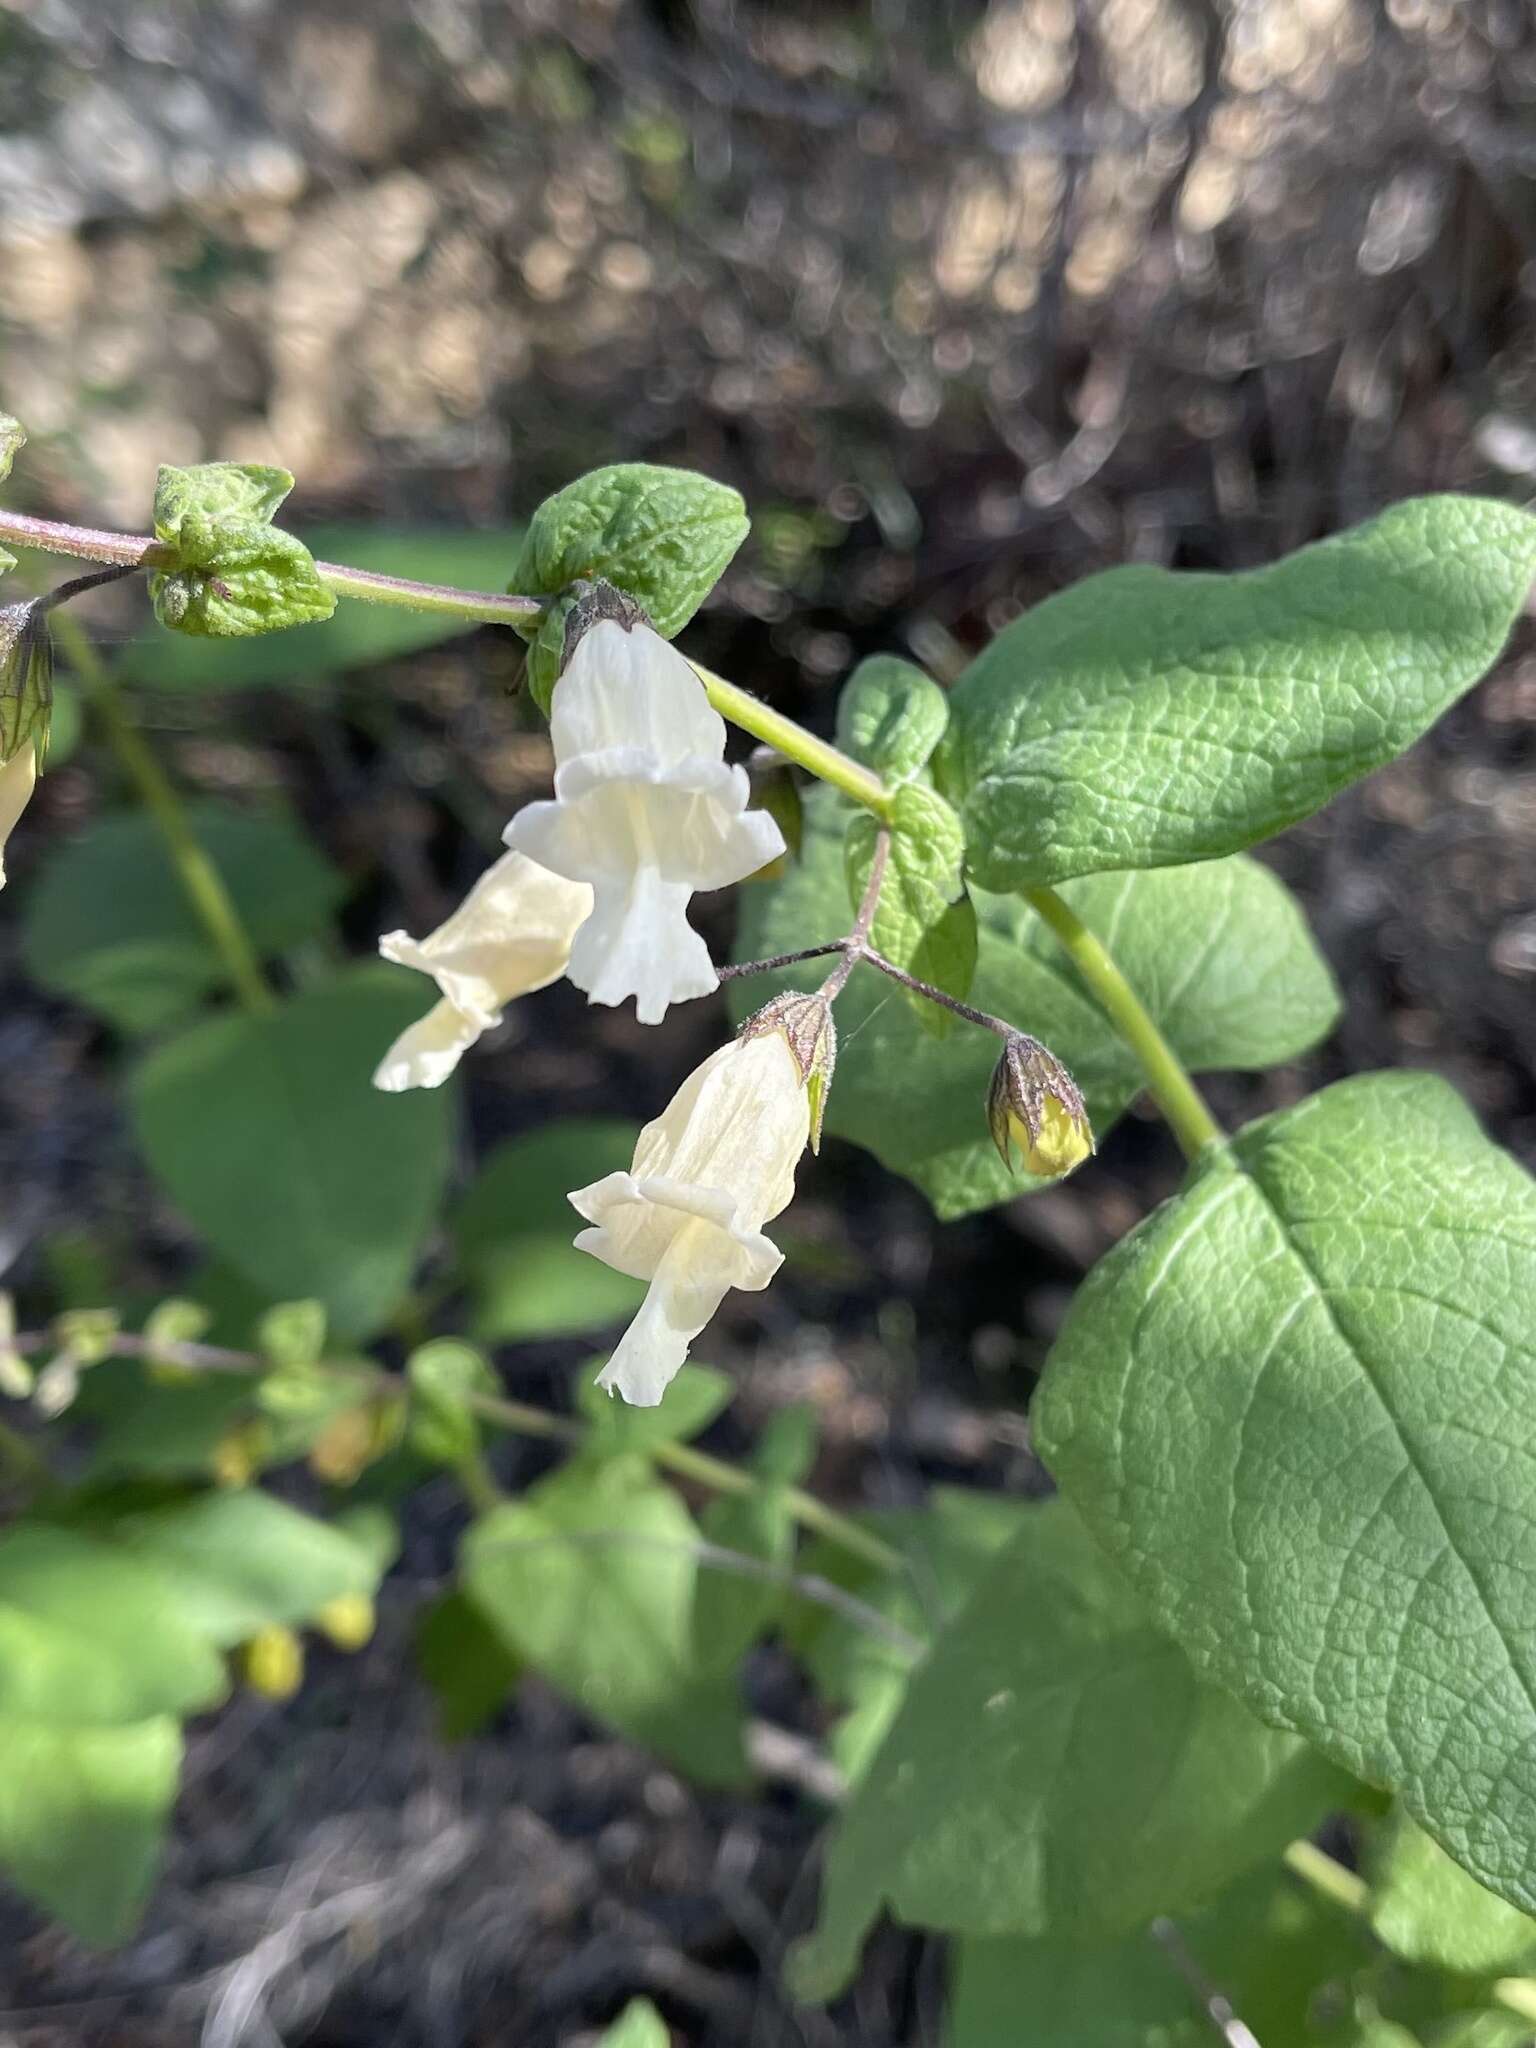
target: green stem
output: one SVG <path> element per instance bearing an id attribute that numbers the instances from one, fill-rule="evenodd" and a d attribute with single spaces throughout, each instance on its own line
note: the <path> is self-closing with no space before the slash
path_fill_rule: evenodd
<path id="1" fill-rule="evenodd" d="M 797 723 L 694 661 L 692 665 L 704 684 L 710 703 L 720 714 L 784 756 L 835 787 L 884 819 L 890 816 L 893 796 L 878 776 L 829 743 L 821 740 Z"/>
<path id="2" fill-rule="evenodd" d="M 128 714 L 118 687 L 83 628 L 65 611 L 53 618 L 53 628 L 98 716 L 106 738 L 156 824 L 187 899 L 223 963 L 230 982 L 243 1006 L 254 1014 L 270 1011 L 275 1004 L 253 945 L 220 874 L 192 830 L 180 795 Z"/>
<path id="3" fill-rule="evenodd" d="M 1368 1884 L 1310 1841 L 1302 1839 L 1290 1843 L 1281 1859 L 1289 1870 L 1323 1898 L 1356 1918 L 1368 1918 L 1370 1893 Z M 1498 1979 L 1488 1988 L 1492 2002 L 1528 2021 L 1536 2021 L 1536 1979 L 1511 1977 Z"/>
<path id="4" fill-rule="evenodd" d="M 336 593 L 360 601 L 492 623 L 525 626 L 538 622 L 546 608 L 546 600 L 500 593 L 465 591 L 451 586 L 422 583 L 318 560 L 314 565 L 321 581 Z M 173 551 L 154 537 L 80 527 L 0 509 L 0 542 L 127 567 L 154 569 L 174 559 Z"/>
<path id="5" fill-rule="evenodd" d="M 1054 934 L 1113 1025 L 1138 1058 L 1152 1093 L 1186 1157 L 1194 1162 L 1208 1147 L 1221 1143 L 1224 1135 L 1187 1072 L 1122 973 L 1110 953 L 1054 889 L 1039 886 L 1021 892 Z"/>

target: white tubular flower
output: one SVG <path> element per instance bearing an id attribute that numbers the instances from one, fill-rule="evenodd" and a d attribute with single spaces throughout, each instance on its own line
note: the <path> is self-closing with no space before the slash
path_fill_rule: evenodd
<path id="1" fill-rule="evenodd" d="M 796 1060 L 781 1032 L 732 1042 L 712 1055 L 688 1078 L 661 1116 L 641 1131 L 630 1171 L 613 1173 L 568 1197 L 575 1209 L 595 1227 L 579 1232 L 574 1243 L 623 1273 L 651 1282 L 645 1300 L 596 1384 L 638 1406 L 655 1406 L 730 1288 L 762 1290 L 782 1263 L 782 1254 L 761 1229 L 792 1199 L 795 1167 L 809 1136 L 809 1097 Z"/>
<path id="2" fill-rule="evenodd" d="M 4 850 L 12 831 L 19 820 L 33 792 L 37 776 L 37 758 L 34 743 L 28 739 L 0 769 L 0 888 L 5 884 Z"/>
<path id="3" fill-rule="evenodd" d="M 592 889 L 545 870 L 519 852 L 509 852 L 488 869 L 455 912 L 426 939 L 418 941 L 402 930 L 386 934 L 378 943 L 383 958 L 426 972 L 436 981 L 443 1000 L 397 1039 L 372 1076 L 376 1087 L 389 1092 L 439 1085 L 451 1074 L 465 1050 L 499 1021 L 503 1006 L 513 998 L 551 984 L 565 972 L 575 933 L 592 908 Z"/>
<path id="4" fill-rule="evenodd" d="M 556 762 L 555 801 L 528 805 L 507 826 L 506 841 L 557 873 L 593 885 L 595 903 L 573 946 L 568 975 L 596 1003 L 613 1006 L 634 995 L 640 1022 L 658 1023 L 671 1003 L 711 993 L 718 984 L 707 948 L 685 916 L 691 894 L 740 881 L 786 850 L 778 825 L 763 812 L 746 810 L 750 789 L 744 769 L 724 764 L 725 728 L 691 665 L 651 628 L 604 619 L 583 634 L 554 692 L 551 725 Z"/>

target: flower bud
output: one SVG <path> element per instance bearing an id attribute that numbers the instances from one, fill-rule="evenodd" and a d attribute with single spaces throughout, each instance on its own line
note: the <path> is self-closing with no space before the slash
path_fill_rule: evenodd
<path id="1" fill-rule="evenodd" d="M 1069 1173 L 1093 1153 L 1094 1145 L 1083 1098 L 1065 1067 L 1038 1041 L 1022 1033 L 1010 1033 L 994 1073 L 987 1104 L 989 1127 L 1004 1163 L 1012 1169 L 1011 1146 L 1018 1145 L 1024 1170 L 1040 1178 L 1057 1178 Z"/>
<path id="2" fill-rule="evenodd" d="M 314 1626 L 339 1649 L 349 1652 L 358 1651 L 372 1638 L 376 1623 L 374 1603 L 366 1594 L 357 1593 L 339 1596 L 327 1603 L 314 1615 Z"/>
<path id="3" fill-rule="evenodd" d="M 259 1630 L 236 1649 L 235 1660 L 239 1675 L 250 1690 L 269 1699 L 281 1701 L 291 1698 L 299 1689 L 304 1676 L 304 1651 L 299 1639 L 291 1629 L 280 1625 L 270 1625 Z"/>
<path id="4" fill-rule="evenodd" d="M 826 1096 L 834 1074 L 836 1055 L 836 1031 L 830 1002 L 821 995 L 792 992 L 776 997 L 751 1017 L 738 1031 L 738 1040 L 745 1041 L 778 1031 L 787 1043 L 807 1093 L 810 1116 L 810 1145 L 814 1154 L 819 1151 Z"/>

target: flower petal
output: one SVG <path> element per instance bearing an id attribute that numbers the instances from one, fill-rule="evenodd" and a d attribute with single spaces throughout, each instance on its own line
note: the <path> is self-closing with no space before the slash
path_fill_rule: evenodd
<path id="1" fill-rule="evenodd" d="M 687 885 L 663 881 L 654 867 L 640 867 L 623 883 L 599 883 L 592 914 L 574 938 L 568 978 L 597 1004 L 615 1005 L 634 995 L 639 1022 L 660 1023 L 669 1005 L 711 993 L 719 984 L 706 944 L 687 921 L 686 910 L 691 892 Z"/>
<path id="2" fill-rule="evenodd" d="M 397 1038 L 374 1072 L 372 1085 L 385 1092 L 398 1092 L 417 1087 L 437 1087 L 451 1075 L 462 1056 L 487 1027 L 481 1019 L 458 1009 L 445 998 Z"/>
<path id="3" fill-rule="evenodd" d="M 5 884 L 4 853 L 6 843 L 32 795 L 37 776 L 35 747 L 29 739 L 0 769 L 0 888 Z"/>
<path id="4" fill-rule="evenodd" d="M 725 723 L 709 705 L 703 683 L 689 663 L 653 629 L 639 624 L 629 631 L 607 619 L 590 628 L 581 639 L 554 692 L 550 726 L 558 764 L 614 746 L 642 746 L 665 764 L 693 755 L 720 760 L 725 744 Z"/>

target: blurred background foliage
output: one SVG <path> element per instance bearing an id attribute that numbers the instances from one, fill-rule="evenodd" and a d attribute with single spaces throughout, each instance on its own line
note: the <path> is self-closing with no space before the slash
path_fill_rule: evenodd
<path id="1" fill-rule="evenodd" d="M 330 558 L 496 589 L 510 572 L 519 518 L 582 468 L 632 457 L 702 468 L 744 492 L 756 529 L 687 642 L 712 665 L 826 730 L 837 683 L 860 654 L 896 649 L 946 680 L 987 636 L 1048 592 L 1114 561 L 1248 567 L 1421 488 L 1528 496 L 1536 469 L 1536 20 L 1523 0 L 343 0 L 0 0 L 0 396 L 33 435 L 10 496 L 26 510 L 144 530 L 156 464 L 226 456 L 294 469 L 293 522 Z M 886 1933 L 835 2015 L 791 2015 L 773 1984 L 781 1944 L 807 1917 L 813 1820 L 783 1796 L 699 1795 L 531 1686 L 490 1734 L 446 1754 L 400 1664 L 416 1611 L 442 1577 L 463 1517 L 448 1491 L 426 1488 L 386 1595 L 379 1643 L 284 1706 L 247 1697 L 195 1741 L 168 1878 L 141 1939 L 104 1960 L 8 1906 L 7 2037 L 33 2048 L 60 2041 L 579 2042 L 635 1990 L 651 1991 L 688 2042 L 890 2046 L 931 2037 L 942 1961 L 931 1947 Z M 394 925 L 430 929 L 492 854 L 506 813 L 543 785 L 550 758 L 508 638 L 344 605 L 331 624 L 217 650 L 159 633 L 138 597 L 107 593 L 91 614 L 153 740 L 190 792 L 250 814 L 223 859 L 301 988 L 337 904 L 350 951 Z M 820 1488 L 900 1511 L 935 1480 L 1038 1489 L 1018 1410 L 1075 1280 L 1179 1170 L 1161 1132 L 1132 1118 L 1083 1182 L 940 1231 L 916 1194 L 832 1144 L 787 1220 L 788 1284 L 736 1306 L 707 1354 L 745 1374 L 726 1449 L 795 1400 L 821 1413 Z M 1248 1115 L 1346 1070 L 1406 1062 L 1444 1070 L 1527 1163 L 1536 1162 L 1536 650 L 1524 632 L 1499 671 L 1409 756 L 1265 852 L 1305 900 L 1345 990 L 1345 1022 L 1306 1069 L 1213 1083 L 1218 1110 Z M 209 962 L 171 900 L 150 954 L 110 952 L 113 771 L 62 728 L 54 765 L 11 848 L 0 938 L 0 1255 L 8 1281 L 51 1308 L 183 1286 L 193 1255 L 178 1217 L 147 1189 L 118 1105 L 125 1046 L 206 990 Z M 692 1005 L 653 1034 L 554 989 L 465 1065 L 451 1227 L 481 1287 L 467 1315 L 521 1395 L 563 1400 L 582 1294 L 542 1187 L 541 1128 L 563 1115 L 634 1121 L 725 1028 L 716 1005 Z M 803 1701 L 787 1659 L 758 1652 L 749 1676 L 758 1706 L 790 1725 Z M 89 987 L 70 964 L 81 928 L 103 930 Z M 195 1290 L 236 1315 L 238 1288 L 204 1269 Z M 515 1443 L 496 1452 L 514 1487 L 540 1460 Z"/>

